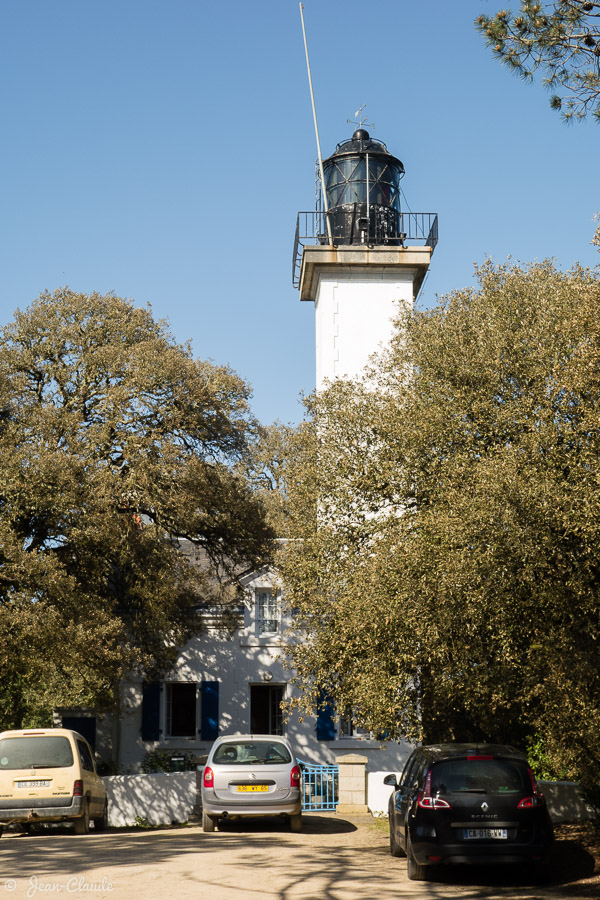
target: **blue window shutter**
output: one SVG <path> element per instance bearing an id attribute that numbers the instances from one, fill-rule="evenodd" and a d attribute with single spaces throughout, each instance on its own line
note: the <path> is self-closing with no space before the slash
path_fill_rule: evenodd
<path id="1" fill-rule="evenodd" d="M 316 735 L 318 740 L 323 741 L 330 741 L 335 739 L 335 735 L 334 712 L 333 707 L 328 697 L 323 693 L 317 709 Z"/>
<path id="2" fill-rule="evenodd" d="M 159 726 L 160 710 L 160 684 L 156 682 L 143 685 L 142 708 L 142 726 L 141 728 L 142 740 L 147 741 L 158 741 L 160 736 Z"/>
<path id="3" fill-rule="evenodd" d="M 202 681 L 201 686 L 201 740 L 214 740 L 218 737 L 219 731 L 219 682 L 213 681 Z"/>

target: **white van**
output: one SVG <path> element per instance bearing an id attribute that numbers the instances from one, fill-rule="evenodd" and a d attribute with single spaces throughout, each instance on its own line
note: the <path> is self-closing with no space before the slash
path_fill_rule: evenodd
<path id="1" fill-rule="evenodd" d="M 106 791 L 103 781 L 97 774 L 92 750 L 86 740 L 75 731 L 60 728 L 7 731 L 0 733 L 0 836 L 6 824 L 62 821 L 73 820 L 76 834 L 88 834 L 90 820 L 94 820 L 95 830 L 106 828 L 108 815 Z"/>

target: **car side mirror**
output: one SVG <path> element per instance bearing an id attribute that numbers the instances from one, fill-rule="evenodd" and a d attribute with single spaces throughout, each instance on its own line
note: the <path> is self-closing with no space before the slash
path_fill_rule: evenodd
<path id="1" fill-rule="evenodd" d="M 395 788 L 397 787 L 397 783 L 396 776 L 393 774 L 389 774 L 383 779 L 383 783 L 386 785 L 391 786 Z"/>

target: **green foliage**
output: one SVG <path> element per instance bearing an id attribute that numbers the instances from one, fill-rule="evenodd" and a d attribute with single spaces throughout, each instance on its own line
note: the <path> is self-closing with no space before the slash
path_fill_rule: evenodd
<path id="1" fill-rule="evenodd" d="M 133 668 L 150 673 L 170 667 L 175 649 L 200 627 L 199 607 L 229 602 L 235 573 L 265 561 L 272 537 L 260 502 L 235 469 L 256 437 L 256 425 L 248 412 L 249 387 L 227 368 L 192 359 L 189 347 L 176 344 L 164 323 L 155 321 L 149 311 L 112 295 L 80 295 L 65 288 L 42 296 L 0 332 L 0 665 L 3 675 L 0 697 L 0 727 L 16 726 L 48 714 L 54 705 L 100 705 L 112 702 L 115 682 Z M 179 539 L 187 539 L 201 557 L 202 566 L 191 565 L 180 553 Z"/>
<path id="2" fill-rule="evenodd" d="M 273 530 L 281 539 L 288 535 L 288 507 L 286 501 L 287 470 L 288 460 L 288 449 L 295 439 L 299 429 L 276 422 L 270 426 L 261 426 L 258 431 L 256 442 L 252 444 L 249 454 L 241 460 L 238 468 L 243 477 L 252 487 L 254 493 L 261 501 L 266 511 L 267 519 Z"/>
<path id="3" fill-rule="evenodd" d="M 145 752 L 141 764 L 142 772 L 149 774 L 160 772 L 187 771 L 195 771 L 197 763 L 197 758 L 195 754 L 187 752 L 181 752 L 158 750 Z M 182 767 L 176 768 L 173 759 L 179 760 L 183 760 Z"/>
<path id="4" fill-rule="evenodd" d="M 594 236 L 591 242 L 596 247 L 600 248 L 600 216 L 596 213 L 595 219 L 598 223 Z"/>
<path id="5" fill-rule="evenodd" d="M 308 420 L 291 450 L 287 470 L 292 537 L 281 557 L 288 602 L 307 641 L 289 642 L 306 709 L 313 709 L 321 690 L 333 698 L 338 710 L 353 709 L 357 723 L 376 733 L 430 740 L 490 740 L 524 747 L 533 734 L 543 735 L 545 752 L 555 771 L 566 770 L 592 782 L 599 779 L 600 687 L 600 485 L 600 281 L 598 272 L 576 268 L 564 275 L 547 262 L 525 267 L 484 265 L 478 272 L 479 288 L 451 293 L 434 309 L 401 317 L 391 349 L 362 384 L 338 381 L 310 401 Z"/>
<path id="6" fill-rule="evenodd" d="M 560 110 L 566 120 L 583 119 L 589 114 L 600 120 L 600 2 L 589 0 L 556 0 L 544 3 L 533 0 L 521 0 L 518 13 L 514 15 L 510 10 L 501 10 L 494 16 L 480 15 L 475 24 L 498 59 L 526 80 L 531 80 L 538 69 L 546 73 L 543 82 L 552 92 L 550 104 L 553 109 Z"/>
<path id="7" fill-rule="evenodd" d="M 558 767 L 552 756 L 547 750 L 546 743 L 542 735 L 537 734 L 529 738 L 526 747 L 529 762 L 536 779 L 547 781 L 556 781 L 569 780 L 571 774 L 575 775 L 577 773 L 571 773 L 559 764 Z"/>

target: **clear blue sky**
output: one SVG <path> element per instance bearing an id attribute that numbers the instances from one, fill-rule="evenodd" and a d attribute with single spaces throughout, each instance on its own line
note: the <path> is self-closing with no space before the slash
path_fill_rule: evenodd
<path id="1" fill-rule="evenodd" d="M 156 318 L 167 317 L 178 341 L 191 339 L 195 355 L 229 364 L 254 386 L 254 411 L 263 422 L 300 419 L 299 393 L 314 388 L 314 313 L 291 286 L 291 258 L 296 212 L 313 207 L 315 144 L 297 0 L 33 0 L 5 0 L 0 6 L 0 75 L 3 133 L 0 154 L 3 175 L 0 235 L 0 324 L 47 289 L 67 284 L 76 291 L 111 291 L 152 307 Z M 369 4 L 355 0 L 305 0 L 305 13 L 323 152 L 328 156 L 353 130 L 346 122 L 363 102 L 376 127 L 372 130 L 405 165 L 404 192 L 412 210 L 440 213 L 440 240 L 420 302 L 427 307 L 440 295 L 471 283 L 474 261 L 554 257 L 559 265 L 596 264 L 599 255 L 590 245 L 594 212 L 600 208 L 599 126 L 592 123 L 567 127 L 548 106 L 548 95 L 540 85 L 527 86 L 493 59 L 471 23 L 480 12 L 497 12 L 500 0 L 381 0 Z"/>

